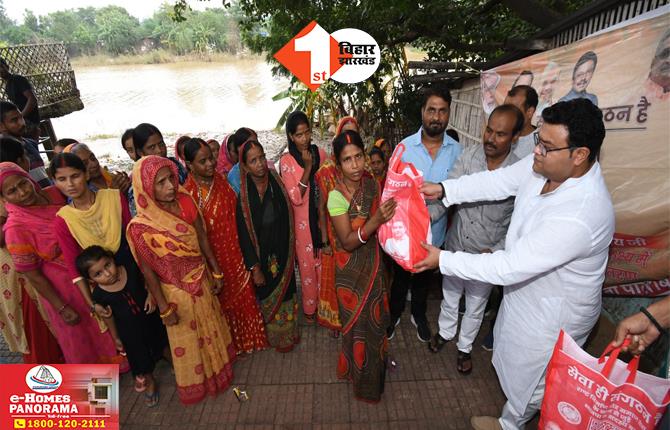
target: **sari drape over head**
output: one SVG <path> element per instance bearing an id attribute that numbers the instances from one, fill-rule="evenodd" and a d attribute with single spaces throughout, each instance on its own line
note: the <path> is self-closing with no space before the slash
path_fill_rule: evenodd
<path id="1" fill-rule="evenodd" d="M 135 258 L 149 266 L 158 277 L 166 300 L 175 308 L 179 319 L 178 323 L 167 327 L 179 398 L 185 404 L 197 403 L 209 394 L 213 396 L 227 388 L 233 379 L 232 361 L 236 353 L 227 323 L 218 301 L 211 293 L 212 279 L 199 245 L 195 222 L 200 215 L 191 196 L 177 184 L 178 172 L 172 160 L 156 156 L 146 156 L 137 161 L 132 173 L 138 215 L 129 222 L 127 230 L 128 240 Z M 154 181 L 158 171 L 166 166 L 173 172 L 173 184 L 177 190 L 176 198 L 180 205 L 182 213 L 179 217 L 161 207 L 154 197 Z"/>
<path id="2" fill-rule="evenodd" d="M 24 272 L 39 270 L 51 284 L 62 300 L 78 313 L 81 319 L 77 325 L 68 325 L 62 319 L 58 311 L 44 298 L 40 298 L 48 316 L 55 335 L 64 355 L 66 363 L 76 364 L 99 363 L 119 363 L 124 370 L 128 369 L 127 361 L 117 356 L 115 344 L 109 333 L 100 333 L 97 322 L 90 316 L 88 307 L 78 289 L 73 286 L 55 234 L 53 230 L 53 221 L 58 211 L 66 201 L 55 187 L 48 187 L 42 191 L 49 201 L 49 205 L 33 206 L 20 206 L 8 203 L 6 207 L 9 217 L 4 227 L 7 246 L 17 271 Z M 15 175 L 22 176 L 31 181 L 37 192 L 41 191 L 40 187 L 32 180 L 28 174 L 13 163 L 0 163 L 0 188 L 8 177 Z"/>

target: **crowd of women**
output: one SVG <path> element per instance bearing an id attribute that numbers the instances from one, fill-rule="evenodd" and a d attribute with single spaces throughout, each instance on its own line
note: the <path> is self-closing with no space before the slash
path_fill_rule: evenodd
<path id="1" fill-rule="evenodd" d="M 311 142 L 311 126 L 305 113 L 293 112 L 285 123 L 289 150 L 273 165 L 253 129 L 241 128 L 221 142 L 183 136 L 175 144 L 175 157 L 168 157 L 166 144 L 159 129 L 145 122 L 125 132 L 120 141 L 135 164 L 130 174 L 107 172 L 87 146 L 71 139 L 60 141 L 47 169 L 53 185 L 42 188 L 29 176 L 30 166 L 20 139 L 2 135 L 0 150 L 0 222 L 4 223 L 0 246 L 1 287 L 4 297 L 0 308 L 1 330 L 11 350 L 23 352 L 25 363 L 119 363 L 121 372 L 133 372 L 135 390 L 144 394 L 147 407 L 159 404 L 159 385 L 152 375 L 157 361 L 165 358 L 173 368 L 180 400 L 187 405 L 226 389 L 232 381 L 236 357 L 269 348 L 288 353 L 301 341 L 298 319 L 325 327 L 333 337 L 342 337 L 336 375 L 352 381 L 356 399 L 372 402 L 381 400 L 386 369 L 389 316 L 388 292 L 389 272 L 375 236 L 378 227 L 393 217 L 395 201 L 379 202 L 391 145 L 380 139 L 367 155 L 354 118 L 345 116 L 338 125 L 331 156 Z M 300 281 L 297 289 L 296 266 Z"/>

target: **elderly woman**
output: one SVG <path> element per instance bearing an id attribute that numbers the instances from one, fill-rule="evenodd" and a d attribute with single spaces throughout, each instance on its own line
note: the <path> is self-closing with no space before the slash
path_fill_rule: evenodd
<path id="1" fill-rule="evenodd" d="M 160 156 L 149 155 L 142 158 L 135 164 L 132 175 L 138 215 L 129 222 L 127 234 L 131 249 L 145 277 L 148 289 L 155 299 L 160 312 L 160 316 L 166 326 L 172 355 L 178 394 L 182 404 L 196 404 L 208 395 L 214 396 L 219 392 L 227 389 L 233 378 L 232 362 L 236 354 L 227 322 L 216 297 L 221 289 L 223 276 L 208 241 L 205 223 L 191 195 L 179 186 L 177 166 L 170 160 Z"/>
<path id="2" fill-rule="evenodd" d="M 23 274 L 38 292 L 48 315 L 56 337 L 67 362 L 76 364 L 122 362 L 117 356 L 114 342 L 108 333 L 101 334 L 97 322 L 90 316 L 88 307 L 79 291 L 72 286 L 70 277 L 52 225 L 54 218 L 65 202 L 62 196 L 54 186 L 42 190 L 25 171 L 13 163 L 0 163 L 0 195 L 4 201 L 9 216 L 4 228 L 7 247 L 14 263 L 16 271 Z M 127 371 L 127 361 L 123 367 Z"/>

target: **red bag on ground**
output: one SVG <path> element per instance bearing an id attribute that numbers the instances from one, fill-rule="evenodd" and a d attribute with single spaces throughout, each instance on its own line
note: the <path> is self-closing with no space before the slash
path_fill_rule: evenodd
<path id="1" fill-rule="evenodd" d="M 430 216 L 423 197 L 419 190 L 423 182 L 423 175 L 410 163 L 406 163 L 401 160 L 405 147 L 402 143 L 396 147 L 390 160 L 383 193 L 381 199 L 382 203 L 392 198 L 397 202 L 396 210 L 393 218 L 378 229 L 378 238 L 381 246 L 403 269 L 414 272 L 414 265 L 426 258 L 428 252 L 422 247 L 421 242 L 431 243 L 432 237 L 430 225 Z"/>
<path id="2" fill-rule="evenodd" d="M 539 429 L 550 430 L 580 429 L 591 430 L 651 430 L 656 428 L 670 402 L 670 381 L 637 371 L 639 356 L 634 357 L 628 364 L 617 359 L 621 349 L 608 346 L 599 359 L 594 358 L 580 348 L 569 335 L 561 331 L 547 370 L 545 395 L 542 404 Z"/>

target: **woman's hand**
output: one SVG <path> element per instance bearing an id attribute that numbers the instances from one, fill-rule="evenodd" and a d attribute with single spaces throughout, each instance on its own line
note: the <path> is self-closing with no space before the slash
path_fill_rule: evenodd
<path id="1" fill-rule="evenodd" d="M 80 321 L 80 317 L 78 313 L 72 308 L 68 305 L 66 305 L 59 314 L 64 322 L 68 325 L 72 326 L 77 325 Z"/>
<path id="2" fill-rule="evenodd" d="M 301 152 L 303 161 L 305 166 L 305 170 L 311 170 L 312 165 L 313 163 L 313 159 L 312 154 L 309 148 Z"/>
<path id="3" fill-rule="evenodd" d="M 112 180 L 111 188 L 120 190 L 123 194 L 127 193 L 131 185 L 131 181 L 128 175 L 124 172 L 116 172 L 111 174 Z"/>
<path id="4" fill-rule="evenodd" d="M 251 271 L 254 284 L 258 287 L 262 287 L 266 285 L 266 282 L 265 277 L 259 265 L 257 265 L 253 267 Z"/>
<path id="5" fill-rule="evenodd" d="M 171 314 L 164 318 L 162 318 L 163 324 L 166 326 L 170 326 L 178 324 L 179 320 L 179 318 L 176 310 L 171 313 Z"/>
<path id="6" fill-rule="evenodd" d="M 96 303 L 94 307 L 95 314 L 102 318 L 111 318 L 112 316 L 112 311 L 110 307 L 106 305 L 106 307 Z"/>
<path id="7" fill-rule="evenodd" d="M 389 199 L 380 205 L 379 209 L 375 214 L 376 220 L 379 226 L 389 221 L 393 218 L 397 206 L 397 202 L 393 199 Z"/>
<path id="8" fill-rule="evenodd" d="M 157 307 L 156 301 L 155 300 L 152 294 L 149 293 L 145 301 L 144 308 L 146 314 L 150 314 L 154 312 Z"/>
<path id="9" fill-rule="evenodd" d="M 223 279 L 218 279 L 214 278 L 212 287 L 211 291 L 213 295 L 219 295 L 223 288 Z"/>

